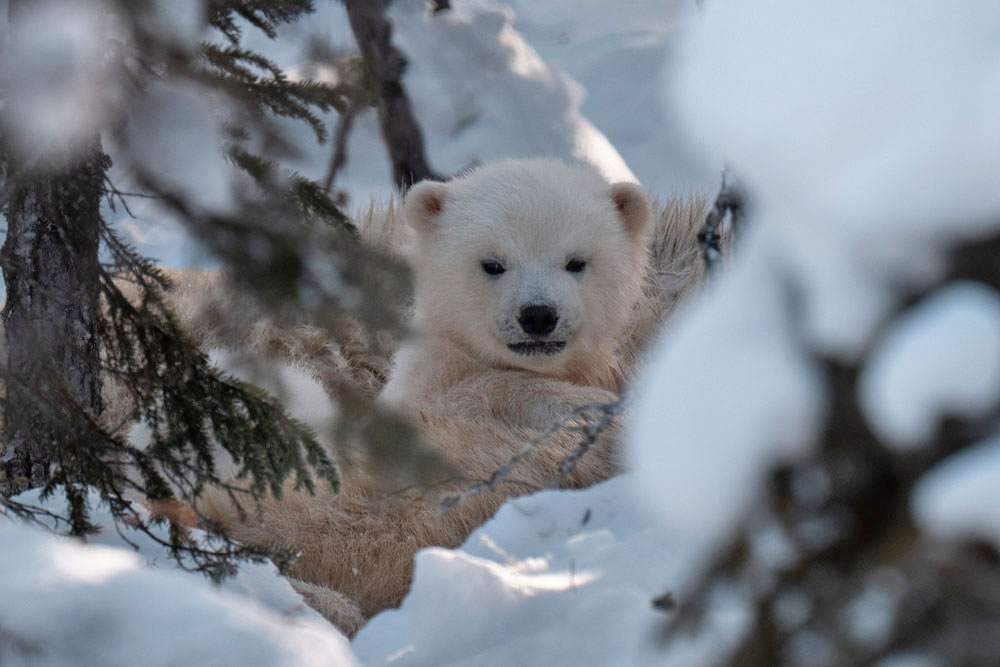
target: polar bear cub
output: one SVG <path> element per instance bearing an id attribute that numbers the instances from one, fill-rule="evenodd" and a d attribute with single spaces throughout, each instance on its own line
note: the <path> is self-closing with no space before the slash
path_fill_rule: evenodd
<path id="1" fill-rule="evenodd" d="M 639 186 L 629 183 L 610 184 L 589 167 L 547 159 L 504 161 L 483 167 L 446 183 L 424 182 L 414 187 L 404 200 L 403 217 L 416 233 L 411 262 L 415 278 L 414 327 L 419 337 L 400 348 L 381 399 L 407 415 L 425 418 L 429 414 L 498 419 L 510 425 L 543 428 L 581 404 L 613 401 L 626 378 L 616 351 L 641 296 L 647 261 L 651 205 Z"/>

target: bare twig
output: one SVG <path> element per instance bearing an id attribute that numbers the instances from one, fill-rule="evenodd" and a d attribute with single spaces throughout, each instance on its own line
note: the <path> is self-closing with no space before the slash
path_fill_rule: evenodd
<path id="1" fill-rule="evenodd" d="M 352 102 L 338 117 L 334 135 L 334 148 L 328 170 L 323 182 L 324 189 L 327 193 L 331 192 L 336 175 L 346 162 L 347 158 L 347 140 L 352 129 L 354 120 L 363 106 Z"/>
<path id="2" fill-rule="evenodd" d="M 698 236 L 699 243 L 702 247 L 704 260 L 710 274 L 714 273 L 722 256 L 723 224 L 728 213 L 730 217 L 730 225 L 733 230 L 742 218 L 744 210 L 744 197 L 741 190 L 736 186 L 726 170 L 722 176 L 722 185 L 712 208 L 707 215 L 704 226 Z"/>

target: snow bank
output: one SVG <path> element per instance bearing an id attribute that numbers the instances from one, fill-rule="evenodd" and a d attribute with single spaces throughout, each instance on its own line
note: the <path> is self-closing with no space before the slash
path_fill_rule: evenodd
<path id="1" fill-rule="evenodd" d="M 1000 296 L 992 289 L 978 283 L 956 283 L 937 292 L 896 320 L 871 353 L 860 378 L 859 395 L 861 405 L 875 432 L 885 441 L 901 447 L 910 447 L 929 442 L 934 435 L 941 418 L 946 416 L 972 419 L 986 416 L 1000 404 Z"/>
<path id="2" fill-rule="evenodd" d="M 738 264 L 725 274 L 698 306 L 683 314 L 681 324 L 666 337 L 644 371 L 629 435 L 630 467 L 634 469 L 640 492 L 658 508 L 670 527 L 689 539 L 712 543 L 730 532 L 763 474 L 777 459 L 805 451 L 815 434 L 822 413 L 824 397 L 820 380 L 795 339 L 789 297 L 782 288 L 771 237 L 762 229 L 743 245 Z"/>
<path id="3" fill-rule="evenodd" d="M 656 197 L 712 188 L 718 180 L 717 164 L 702 168 L 669 120 L 655 85 L 689 5 L 689 0 L 649 0 L 612 6 L 600 1 L 546 3 L 458 0 L 450 11 L 431 15 L 424 0 L 396 0 L 389 9 L 394 41 L 410 62 L 404 79 L 432 166 L 443 173 L 454 173 L 470 166 L 509 157 L 542 155 L 590 162 L 612 180 L 640 180 Z M 354 50 L 354 43 L 342 5 L 324 2 L 305 22 L 282 27 L 275 42 L 248 25 L 243 33 L 248 47 L 267 54 L 294 77 L 304 63 L 304 46 L 315 40 L 333 49 Z M 348 144 L 348 159 L 335 184 L 349 193 L 353 205 L 366 207 L 371 198 L 386 199 L 391 195 L 391 170 L 374 110 L 358 114 Z M 140 219 L 131 221 L 123 212 L 109 217 L 127 231 L 140 250 L 173 267 L 211 265 L 178 225 L 141 200 L 133 207 Z M 326 173 L 332 148 L 317 144 L 310 128 L 301 122 L 280 123 L 302 151 L 288 164 L 311 178 L 322 179 Z M 184 172 L 185 183 L 207 175 L 193 158 Z M 189 155 L 199 155 L 206 145 L 177 140 Z M 337 121 L 335 112 L 324 117 L 331 131 Z"/>
<path id="4" fill-rule="evenodd" d="M 281 617 L 241 597 L 215 589 L 206 580 L 177 572 L 146 568 L 138 557 L 121 549 L 84 545 L 9 521 L 0 520 L 0 633 L 0 661 L 5 665 L 57 666 L 73 664 L 130 667 L 134 665 L 239 665 L 248 667 L 357 665 L 343 636 L 321 619 Z"/>
<path id="5" fill-rule="evenodd" d="M 675 593 L 687 584 L 696 552 L 649 520 L 632 500 L 630 477 L 620 477 L 581 491 L 547 491 L 508 501 L 493 519 L 475 531 L 459 550 L 425 549 L 417 555 L 414 585 L 400 609 L 383 612 L 362 629 L 351 646 L 364 664 L 396 667 L 478 665 L 690 665 L 689 657 L 722 651 L 745 630 L 749 617 L 738 595 L 720 596 L 712 627 L 671 657 L 655 639 L 656 631 L 667 617 L 652 606 L 652 600 L 666 593 Z"/>

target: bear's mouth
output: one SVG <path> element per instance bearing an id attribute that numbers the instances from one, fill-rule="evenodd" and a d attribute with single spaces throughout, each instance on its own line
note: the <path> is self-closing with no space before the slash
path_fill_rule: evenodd
<path id="1" fill-rule="evenodd" d="M 509 349 L 517 354 L 525 356 L 533 356 L 540 355 L 547 356 L 556 354 L 562 351 L 566 345 L 566 341 L 528 341 L 524 342 L 513 343 L 506 345 Z"/>

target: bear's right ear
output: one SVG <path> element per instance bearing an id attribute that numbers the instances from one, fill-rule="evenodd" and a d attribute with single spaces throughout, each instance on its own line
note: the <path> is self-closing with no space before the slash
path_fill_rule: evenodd
<path id="1" fill-rule="evenodd" d="M 416 230 L 422 233 L 432 230 L 437 226 L 447 198 L 447 186 L 443 183 L 431 181 L 423 181 L 412 187 L 406 195 L 403 207 L 404 219 Z"/>

